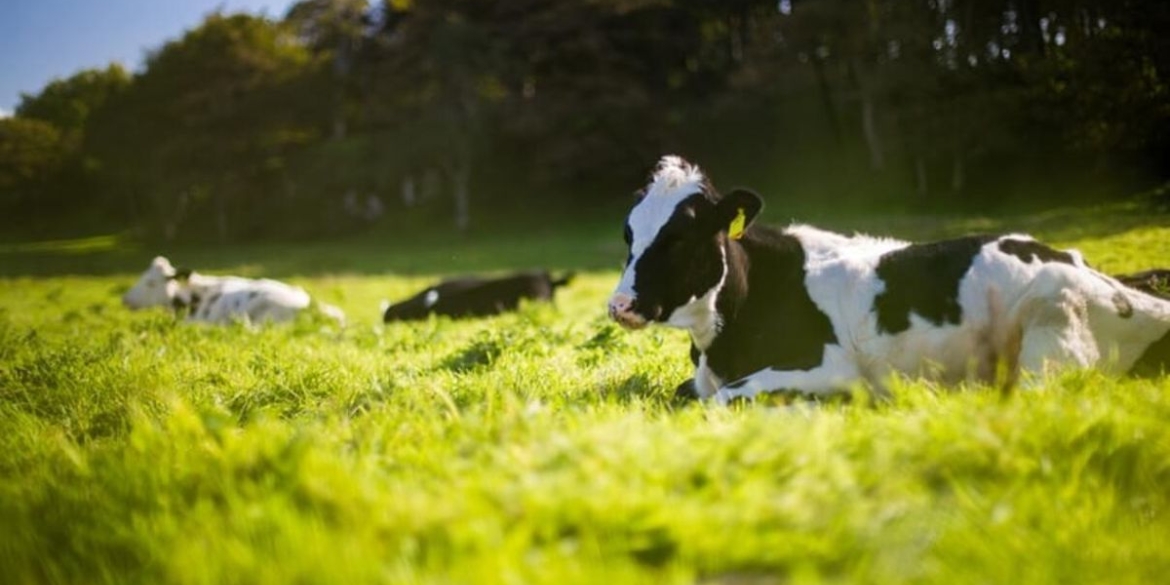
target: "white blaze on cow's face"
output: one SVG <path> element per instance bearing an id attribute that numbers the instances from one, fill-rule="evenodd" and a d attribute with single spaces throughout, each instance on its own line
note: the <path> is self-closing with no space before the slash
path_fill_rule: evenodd
<path id="1" fill-rule="evenodd" d="M 621 279 L 609 303 L 609 314 L 620 324 L 628 328 L 640 328 L 650 322 L 661 322 L 689 328 L 694 303 L 712 304 L 727 271 L 724 242 L 739 199 L 746 198 L 752 218 L 761 206 L 758 196 L 744 192 L 733 193 L 733 201 L 727 201 L 716 194 L 699 168 L 676 156 L 666 156 L 661 159 L 648 185 L 628 216 L 625 231 L 629 254 Z M 712 312 L 715 308 L 709 305 L 705 312 Z"/>
<path id="2" fill-rule="evenodd" d="M 138 281 L 131 289 L 124 294 L 122 301 L 125 306 L 131 309 L 139 309 L 157 306 L 171 306 L 179 288 L 179 284 L 175 280 L 176 270 L 165 257 L 160 256 L 153 259 L 147 270 L 143 272 Z"/>

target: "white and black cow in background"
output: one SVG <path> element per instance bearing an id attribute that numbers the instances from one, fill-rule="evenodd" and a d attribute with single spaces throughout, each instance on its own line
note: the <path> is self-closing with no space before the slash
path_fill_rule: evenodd
<path id="1" fill-rule="evenodd" d="M 629 215 L 624 233 L 630 251 L 622 277 L 609 303 L 609 315 L 626 328 L 637 329 L 654 321 L 686 329 L 691 333 L 695 376 L 678 390 L 723 403 L 765 392 L 787 392 L 815 396 L 841 392 L 861 382 L 880 394 L 891 373 L 926 376 L 948 382 L 968 380 L 1014 383 L 1022 374 L 1026 383 L 1055 366 L 1095 367 L 1115 372 L 1159 373 L 1170 356 L 1170 302 L 1130 288 L 1088 267 L 1076 251 L 1056 251 L 1024 235 L 974 236 L 925 244 L 859 236 L 849 237 L 798 224 L 780 230 L 752 224 L 764 204 L 758 195 L 742 189 L 720 196 L 697 167 L 674 155 L 662 159 Z"/>
<path id="2" fill-rule="evenodd" d="M 153 259 L 136 284 L 124 294 L 122 301 L 125 306 L 134 310 L 159 306 L 170 307 L 191 321 L 219 324 L 241 321 L 248 323 L 283 322 L 293 320 L 298 313 L 313 307 L 340 324 L 344 323 L 345 315 L 339 308 L 323 303 L 314 303 L 304 289 L 273 280 L 225 276 L 204 275 L 187 269 L 175 269 L 166 257 L 159 256 Z"/>

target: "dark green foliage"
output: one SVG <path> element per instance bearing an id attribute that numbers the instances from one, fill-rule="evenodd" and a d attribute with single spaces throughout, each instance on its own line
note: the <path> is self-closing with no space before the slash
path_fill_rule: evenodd
<path id="1" fill-rule="evenodd" d="M 214 13 L 200 25 L 152 52 L 143 71 L 132 78 L 119 66 L 79 73 L 24 98 L 14 118 L 0 123 L 0 212 L 26 232 L 48 223 L 57 233 L 108 224 L 170 239 L 221 241 L 346 233 L 377 227 L 397 231 L 462 231 L 512 215 L 555 215 L 555 210 L 621 201 L 662 152 L 694 156 L 722 183 L 755 185 L 788 212 L 896 206 L 919 210 L 1064 202 L 1072 186 L 1083 200 L 1102 201 L 1170 180 L 1170 40 L 1170 9 L 1163 0 L 950 0 L 741 0 L 718 2 L 694 0 L 506 0 L 301 0 L 281 20 Z"/>

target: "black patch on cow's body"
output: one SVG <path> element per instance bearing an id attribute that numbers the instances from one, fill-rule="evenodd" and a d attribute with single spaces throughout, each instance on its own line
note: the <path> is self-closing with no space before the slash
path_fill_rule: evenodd
<path id="1" fill-rule="evenodd" d="M 722 380 L 738 380 L 766 368 L 781 370 L 807 370 L 821 365 L 826 345 L 838 343 L 830 320 L 813 302 L 805 285 L 805 252 L 797 238 L 770 228 L 752 226 L 741 240 L 727 243 L 728 276 L 716 304 L 724 326 L 706 351 L 707 365 Z"/>
<path id="2" fill-rule="evenodd" d="M 998 246 L 1000 251 L 1018 258 L 1026 263 L 1031 263 L 1038 259 L 1042 262 L 1051 262 L 1075 265 L 1073 257 L 1070 253 L 1054 249 L 1036 241 L 1007 238 L 999 241 Z"/>
<path id="3" fill-rule="evenodd" d="M 197 294 L 192 293 L 187 301 L 179 296 L 172 298 L 172 306 L 177 316 L 185 317 L 196 314 L 200 307 L 201 303 L 201 297 Z"/>
<path id="4" fill-rule="evenodd" d="M 1134 311 L 1132 305 L 1129 300 L 1122 291 L 1118 290 L 1114 294 L 1111 299 L 1118 313 L 1118 316 L 1124 319 L 1128 319 L 1132 317 Z"/>
<path id="5" fill-rule="evenodd" d="M 676 387 L 673 397 L 674 402 L 679 403 L 685 403 L 700 399 L 695 383 L 695 379 L 691 378 L 683 382 Z"/>
<path id="6" fill-rule="evenodd" d="M 937 325 L 961 323 L 962 310 L 958 300 L 960 282 L 969 269 L 975 257 L 984 245 L 996 237 L 983 235 L 923 244 L 913 244 L 885 254 L 880 259 L 875 272 L 886 288 L 874 300 L 878 329 L 882 333 L 895 334 L 909 329 L 911 312 Z"/>
<path id="7" fill-rule="evenodd" d="M 1165 335 L 1150 345 L 1129 370 L 1130 374 L 1141 377 L 1153 377 L 1162 375 L 1170 365 L 1170 330 Z"/>
<path id="8" fill-rule="evenodd" d="M 1159 298 L 1170 300 L 1170 269 L 1153 269 L 1137 273 L 1117 275 L 1113 277 L 1127 287 L 1134 289 Z"/>
<path id="9" fill-rule="evenodd" d="M 523 299 L 551 301 L 556 289 L 569 283 L 574 275 L 570 273 L 555 281 L 547 271 L 518 272 L 498 278 L 465 277 L 450 279 L 428 288 L 408 299 L 390 306 L 384 313 L 384 322 L 426 319 L 431 314 L 460 318 L 495 315 L 507 311 L 515 310 Z M 429 295 L 433 303 L 427 303 Z"/>

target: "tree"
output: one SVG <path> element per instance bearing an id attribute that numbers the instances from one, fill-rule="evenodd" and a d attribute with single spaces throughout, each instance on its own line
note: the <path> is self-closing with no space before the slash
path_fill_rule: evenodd
<path id="1" fill-rule="evenodd" d="M 59 174 L 70 154 L 64 144 L 61 133 L 55 126 L 41 120 L 18 117 L 0 119 L 0 206 L 12 213 L 22 207 L 28 207 L 41 195 L 47 183 Z"/>
<path id="2" fill-rule="evenodd" d="M 258 211 L 280 196 L 279 179 L 287 149 L 313 137 L 311 97 L 298 91 L 314 69 L 308 52 L 284 28 L 262 17 L 215 14 L 177 40 L 168 43 L 148 57 L 146 71 L 135 79 L 131 90 L 113 106 L 100 125 L 102 133 L 95 145 L 118 170 L 127 190 L 145 195 L 141 205 L 165 226 L 165 233 L 173 237 L 180 224 L 188 220 L 210 224 L 221 241 L 238 232 L 264 230 Z M 233 228 L 234 219 L 244 224 Z"/>
<path id="3" fill-rule="evenodd" d="M 331 62 L 333 103 L 332 139 L 337 140 L 345 138 L 347 127 L 348 86 L 350 82 L 350 74 L 370 22 L 369 3 L 365 0 L 301 0 L 289 8 L 285 21 L 295 32 L 303 44 L 316 54 L 322 55 Z"/>
<path id="4" fill-rule="evenodd" d="M 36 95 L 22 94 L 21 101 L 16 110 L 16 115 L 25 118 L 41 120 L 53 125 L 65 135 L 79 141 L 92 114 L 129 87 L 131 80 L 130 74 L 119 64 L 114 63 L 103 69 L 83 70 L 67 78 L 52 81 Z"/>

